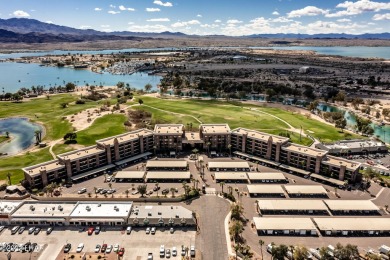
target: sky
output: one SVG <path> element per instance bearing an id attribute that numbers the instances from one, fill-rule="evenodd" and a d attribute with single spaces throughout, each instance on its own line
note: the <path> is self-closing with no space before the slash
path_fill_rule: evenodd
<path id="1" fill-rule="evenodd" d="M 15 18 L 29 18 L 51 23 L 82 29 L 92 29 L 109 32 L 116 31 L 151 32 L 160 32 L 167 31 L 201 35 L 212 35 L 216 34 L 234 36 L 271 33 L 305 33 L 309 34 L 326 33 L 343 33 L 356 34 L 390 32 L 390 1 L 353 0 L 349 1 L 335 0 L 168 0 L 27 0 L 0 0 L 0 18 L 4 19 Z"/>

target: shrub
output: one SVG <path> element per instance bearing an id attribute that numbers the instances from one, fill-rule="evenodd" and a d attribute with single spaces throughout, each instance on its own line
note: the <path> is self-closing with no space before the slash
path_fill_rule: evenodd
<path id="1" fill-rule="evenodd" d="M 232 194 L 224 192 L 223 195 L 223 197 L 229 199 L 230 201 L 235 202 L 236 200 L 234 196 Z"/>
<path id="2" fill-rule="evenodd" d="M 83 99 L 80 99 L 75 102 L 77 104 L 84 104 L 87 102 Z"/>
<path id="3" fill-rule="evenodd" d="M 7 184 L 4 184 L 0 185 L 0 191 L 2 191 L 6 190 Z"/>

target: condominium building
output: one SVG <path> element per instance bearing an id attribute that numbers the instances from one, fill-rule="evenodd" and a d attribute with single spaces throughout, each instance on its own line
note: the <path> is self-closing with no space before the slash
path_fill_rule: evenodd
<path id="1" fill-rule="evenodd" d="M 153 131 L 145 129 L 138 130 L 111 137 L 99 140 L 96 141 L 98 147 L 106 151 L 108 164 L 115 162 L 120 162 L 120 161 L 133 156 L 144 153 L 148 151 L 153 151 L 154 142 L 154 138 Z"/>
<path id="2" fill-rule="evenodd" d="M 335 178 L 342 181 L 347 180 L 349 180 L 353 182 L 356 181 L 356 180 L 361 163 L 344 159 L 339 157 L 331 156 L 327 155 L 322 161 L 321 169 L 320 170 L 320 174 L 326 176 L 330 177 Z"/>
<path id="3" fill-rule="evenodd" d="M 280 161 L 281 147 L 289 141 L 289 138 L 268 134 L 256 131 L 243 128 L 236 128 L 231 133 L 231 141 L 232 149 L 253 155 L 261 157 L 278 162 Z"/>
<path id="4" fill-rule="evenodd" d="M 156 124 L 154 130 L 154 143 L 157 151 L 164 151 L 177 152 L 182 150 L 182 142 L 185 136 L 185 129 L 183 124 Z"/>
<path id="5" fill-rule="evenodd" d="M 40 164 L 23 168 L 25 180 L 29 183 L 31 187 L 43 187 L 49 184 L 54 181 L 68 178 L 68 176 L 65 165 L 61 164 L 59 160 L 54 160 L 46 162 Z"/>
<path id="6" fill-rule="evenodd" d="M 200 139 L 204 142 L 203 147 L 203 148 L 220 152 L 224 150 L 228 149 L 229 146 L 231 142 L 230 137 L 231 137 L 231 133 L 229 125 L 225 124 L 201 124 L 200 126 L 199 133 Z"/>
<path id="7" fill-rule="evenodd" d="M 321 162 L 326 154 L 328 152 L 321 150 L 317 149 L 296 144 L 288 143 L 281 148 L 281 155 L 280 162 L 297 168 L 303 169 L 310 172 L 319 173 L 321 166 Z"/>

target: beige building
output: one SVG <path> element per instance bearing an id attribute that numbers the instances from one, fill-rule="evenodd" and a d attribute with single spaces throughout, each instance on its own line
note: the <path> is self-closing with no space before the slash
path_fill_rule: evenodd
<path id="1" fill-rule="evenodd" d="M 322 161 L 321 169 L 320 170 L 320 174 L 326 176 L 330 177 L 335 178 L 342 181 L 347 180 L 354 182 L 356 180 L 361 163 L 360 163 L 353 161 L 348 160 L 343 158 L 332 156 L 327 155 Z"/>
<path id="2" fill-rule="evenodd" d="M 68 176 L 65 165 L 58 160 L 54 160 L 46 162 L 40 164 L 23 168 L 25 180 L 29 183 L 32 188 L 45 186 L 53 182 L 58 180 L 67 179 Z"/>
<path id="3" fill-rule="evenodd" d="M 229 149 L 229 145 L 231 144 L 231 133 L 229 125 L 225 124 L 201 124 L 199 131 L 199 136 L 203 143 L 203 148 L 208 150 L 210 152 L 221 152 Z"/>
<path id="4" fill-rule="evenodd" d="M 153 151 L 154 142 L 154 138 L 153 131 L 146 129 L 140 129 L 135 131 L 134 131 L 111 137 L 99 140 L 96 141 L 98 147 L 105 150 L 107 155 L 107 163 L 110 164 L 114 162 L 120 163 L 122 161 L 130 157 L 148 152 L 149 151 Z"/>
<path id="5" fill-rule="evenodd" d="M 154 130 L 154 140 L 156 151 L 165 152 L 177 152 L 182 150 L 182 142 L 185 137 L 185 129 L 183 124 L 156 124 Z"/>
<path id="6" fill-rule="evenodd" d="M 282 163 L 298 168 L 311 172 L 318 173 L 320 172 L 321 162 L 327 152 L 325 151 L 309 147 L 291 143 L 287 143 L 289 144 L 283 146 L 282 149 L 280 161 Z"/>
<path id="7" fill-rule="evenodd" d="M 256 131 L 243 128 L 238 128 L 232 131 L 231 140 L 232 148 L 237 151 L 239 151 L 271 160 L 278 162 L 280 161 L 281 147 L 289 141 L 289 138 L 268 134 Z"/>

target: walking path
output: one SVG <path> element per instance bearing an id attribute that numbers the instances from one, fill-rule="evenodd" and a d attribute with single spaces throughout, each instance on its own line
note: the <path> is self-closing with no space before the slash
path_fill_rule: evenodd
<path id="1" fill-rule="evenodd" d="M 187 114 L 185 114 L 173 112 L 166 110 L 158 108 L 143 104 L 142 106 L 144 106 L 157 110 L 164 112 L 178 115 L 191 117 L 201 124 L 203 123 L 203 122 L 194 116 Z"/>

